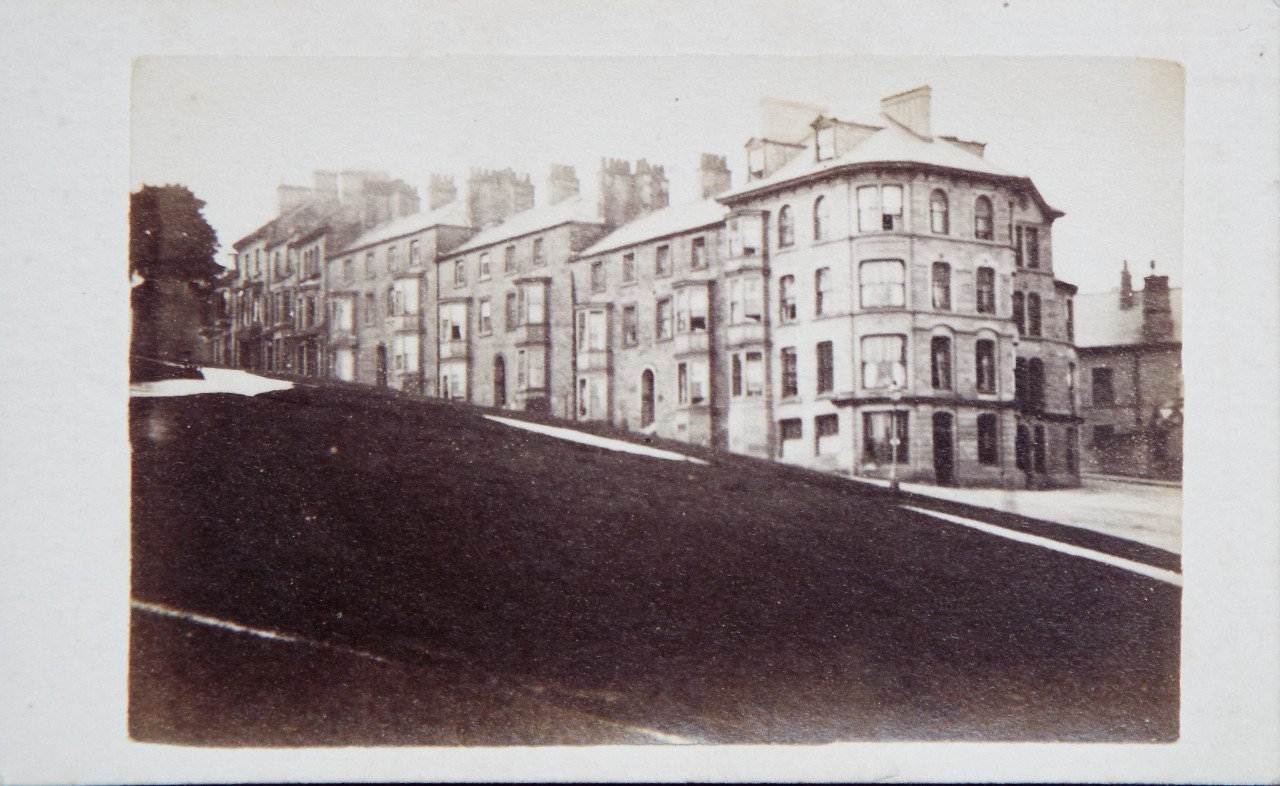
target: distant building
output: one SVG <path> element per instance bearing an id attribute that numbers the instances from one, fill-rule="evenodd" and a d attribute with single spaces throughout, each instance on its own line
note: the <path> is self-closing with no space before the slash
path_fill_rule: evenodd
<path id="1" fill-rule="evenodd" d="M 1084 383 L 1078 392 L 1080 411 L 1085 420 L 1085 470 L 1095 472 L 1172 479 L 1182 477 L 1182 406 L 1181 343 L 1182 301 L 1180 288 L 1169 289 L 1167 276 L 1148 274 L 1140 291 L 1133 290 L 1131 274 L 1125 262 L 1119 291 L 1076 296 L 1077 347 Z"/>
<path id="2" fill-rule="evenodd" d="M 366 229 L 418 212 L 417 191 L 381 172 L 350 171 L 339 173 L 316 171 L 314 188 L 286 185 L 278 188 L 278 216 L 233 244 L 234 256 L 231 270 L 223 277 L 204 334 L 213 363 L 265 371 L 313 376 L 330 375 L 328 344 L 327 299 L 330 289 L 325 277 L 329 257 Z"/>

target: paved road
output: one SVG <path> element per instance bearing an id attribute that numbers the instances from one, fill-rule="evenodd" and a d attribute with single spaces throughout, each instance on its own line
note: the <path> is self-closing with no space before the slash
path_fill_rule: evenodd
<path id="1" fill-rule="evenodd" d="M 133 401 L 135 504 L 131 727 L 135 739 L 217 745 L 796 742 L 871 739 L 1171 740 L 1177 737 L 1180 589 L 1167 570 L 1141 572 L 1142 552 L 1106 562 L 1104 535 L 1064 552 L 1023 541 L 910 509 L 880 490 L 736 457 L 700 452 L 706 466 L 616 453 L 509 428 L 471 408 L 347 390 L 302 388 L 250 398 L 224 395 Z"/>
<path id="2" fill-rule="evenodd" d="M 1085 476 L 1081 488 L 1036 491 L 992 489 L 947 488 L 905 483 L 903 487 L 915 493 L 1013 513 L 1111 535 L 1174 553 L 1181 553 L 1182 490 L 1179 486 L 1136 483 L 1118 479 Z"/>

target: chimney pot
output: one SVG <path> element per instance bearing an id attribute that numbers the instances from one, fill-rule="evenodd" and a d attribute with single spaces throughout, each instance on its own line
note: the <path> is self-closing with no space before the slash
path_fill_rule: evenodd
<path id="1" fill-rule="evenodd" d="M 1127 259 L 1123 264 L 1121 276 L 1120 301 L 1120 309 L 1127 310 L 1133 306 L 1134 296 L 1134 291 L 1132 285 L 1132 278 L 1127 265 Z"/>

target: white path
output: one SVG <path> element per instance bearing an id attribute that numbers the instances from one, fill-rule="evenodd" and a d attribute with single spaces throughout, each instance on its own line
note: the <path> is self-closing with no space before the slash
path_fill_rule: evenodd
<path id="1" fill-rule="evenodd" d="M 706 466 L 706 461 L 671 451 L 657 449 L 585 433 L 566 428 L 556 427 L 495 416 L 485 415 L 487 419 L 510 426 L 573 442 L 611 450 L 667 460 L 684 461 Z"/>
<path id="2" fill-rule="evenodd" d="M 1000 527 L 976 520 L 911 506 L 900 506 L 904 509 L 971 528 L 1004 538 L 1045 548 L 1062 553 L 1083 558 L 1125 570 L 1181 587 L 1184 583 L 1180 574 L 1116 556 L 1034 535 Z"/>
<path id="3" fill-rule="evenodd" d="M 215 368 L 201 368 L 204 379 L 176 379 L 130 384 L 130 395 L 134 397 L 167 397 L 217 393 L 228 393 L 254 396 L 263 393 L 294 388 L 293 382 L 263 377 L 239 370 Z"/>
<path id="4" fill-rule="evenodd" d="M 1115 536 L 1175 553 L 1181 554 L 1182 506 L 1182 489 L 1176 486 L 1143 484 L 1089 477 L 1085 477 L 1080 488 L 1030 491 L 1018 490 L 939 487 L 921 484 L 901 484 L 904 491 L 999 510 Z M 859 481 L 888 485 L 882 482 L 860 478 Z"/>

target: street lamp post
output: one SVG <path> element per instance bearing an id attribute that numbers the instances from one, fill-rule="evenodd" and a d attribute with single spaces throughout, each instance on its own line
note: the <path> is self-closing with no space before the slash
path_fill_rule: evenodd
<path id="1" fill-rule="evenodd" d="M 890 491 L 899 491 L 899 483 L 897 475 L 898 449 L 901 442 L 897 425 L 899 421 L 898 414 L 898 406 L 902 398 L 902 388 L 894 383 L 890 388 L 889 395 L 893 405 L 891 412 L 890 430 L 891 462 L 889 480 Z"/>

